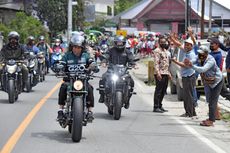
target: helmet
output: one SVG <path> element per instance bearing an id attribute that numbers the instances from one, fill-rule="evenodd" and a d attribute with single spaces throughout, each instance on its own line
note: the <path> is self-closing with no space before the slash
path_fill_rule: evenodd
<path id="1" fill-rule="evenodd" d="M 120 48 L 118 49 L 123 49 L 124 48 L 126 44 L 126 40 L 124 36 L 119 36 L 117 37 L 116 37 L 114 41 L 115 47 Z"/>
<path id="2" fill-rule="evenodd" d="M 12 39 L 13 38 L 17 39 L 18 40 L 19 40 L 19 36 L 20 37 L 18 33 L 19 32 L 13 31 L 11 31 L 8 35 L 8 40 Z"/>
<path id="3" fill-rule="evenodd" d="M 32 36 L 30 36 L 26 39 L 29 41 L 34 41 L 36 39 Z"/>
<path id="4" fill-rule="evenodd" d="M 207 55 L 210 51 L 208 47 L 204 45 L 201 45 L 199 48 L 198 53 L 202 53 L 201 54 L 203 53 L 207 53 Z"/>
<path id="5" fill-rule="evenodd" d="M 60 39 L 56 38 L 58 39 L 55 39 L 55 43 L 60 43 Z"/>
<path id="6" fill-rule="evenodd" d="M 70 41 L 70 44 L 73 46 L 79 46 L 83 47 L 84 39 L 84 37 L 79 35 L 76 35 L 72 37 Z"/>
<path id="7" fill-rule="evenodd" d="M 45 37 L 44 36 L 40 36 L 39 39 L 40 41 L 44 41 L 45 39 Z"/>

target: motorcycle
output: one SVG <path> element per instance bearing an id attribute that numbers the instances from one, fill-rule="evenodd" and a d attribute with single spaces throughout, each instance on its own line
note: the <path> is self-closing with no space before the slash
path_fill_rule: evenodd
<path id="1" fill-rule="evenodd" d="M 38 63 L 38 67 L 39 81 L 41 82 L 45 81 L 46 66 L 46 60 L 43 52 L 39 52 L 37 55 Z"/>
<path id="2" fill-rule="evenodd" d="M 75 142 L 80 142 L 80 141 L 82 137 L 82 127 L 87 125 L 88 120 L 87 119 L 88 110 L 86 106 L 87 102 L 86 101 L 86 97 L 88 92 L 87 88 L 87 84 L 88 80 L 93 78 L 92 74 L 88 74 L 85 65 L 81 64 L 73 65 L 69 65 L 64 66 L 63 62 L 62 64 L 58 64 L 57 66 L 60 70 L 57 76 L 58 77 L 66 77 L 70 80 L 68 84 L 67 85 L 67 97 L 66 104 L 64 108 L 64 115 L 63 119 L 59 122 L 62 128 L 66 128 L 68 125 L 68 130 L 70 134 L 71 132 L 72 140 Z M 67 66 L 68 72 L 64 72 L 61 70 L 66 69 Z M 59 75 L 62 74 L 61 76 Z"/>
<path id="3" fill-rule="evenodd" d="M 128 109 L 129 105 L 129 100 L 132 94 L 136 94 L 136 93 L 131 91 L 130 77 L 128 69 L 129 70 L 133 68 L 122 65 L 111 65 L 111 69 L 109 69 L 107 79 L 106 77 L 105 87 L 100 87 L 98 90 L 104 91 L 104 100 L 105 98 L 104 104 L 107 106 L 109 115 L 113 115 L 114 120 L 119 120 L 121 115 L 122 107 L 124 107 Z"/>
<path id="4" fill-rule="evenodd" d="M 54 73 L 58 73 L 59 72 L 59 68 L 58 70 L 57 65 L 62 58 L 62 56 L 61 52 L 54 52 L 53 54 L 52 52 L 51 59 L 51 69 Z"/>
<path id="5" fill-rule="evenodd" d="M 29 54 L 26 60 L 25 61 L 26 64 L 25 65 L 27 66 L 28 70 L 28 79 L 26 83 L 25 84 L 26 91 L 29 92 L 32 90 L 32 87 L 36 86 L 39 81 L 39 73 L 38 75 L 37 70 L 38 68 L 36 55 L 32 52 L 30 52 L 26 54 Z"/>
<path id="6" fill-rule="evenodd" d="M 3 91 L 7 92 L 8 93 L 8 97 L 9 103 L 13 103 L 18 100 L 18 96 L 22 91 L 23 84 L 22 81 L 22 74 L 21 67 L 24 61 L 16 61 L 12 59 L 9 60 L 4 62 L 0 64 L 3 69 L 3 74 L 2 72 L 1 79 L 2 87 Z"/>

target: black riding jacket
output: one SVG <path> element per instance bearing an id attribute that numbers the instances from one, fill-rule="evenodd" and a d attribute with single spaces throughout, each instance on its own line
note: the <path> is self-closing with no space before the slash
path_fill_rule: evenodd
<path id="1" fill-rule="evenodd" d="M 108 52 L 106 56 L 107 56 L 107 58 L 109 65 L 114 65 L 116 64 L 123 65 L 127 66 L 128 65 L 126 64 L 135 65 L 134 58 L 133 54 L 128 50 L 126 49 L 120 50 L 115 47 L 111 48 Z"/>
<path id="2" fill-rule="evenodd" d="M 4 46 L 0 52 L 0 62 L 6 60 L 12 59 L 17 60 L 23 60 L 25 57 L 25 52 L 22 46 L 18 44 L 16 48 L 13 48 L 8 44 Z"/>

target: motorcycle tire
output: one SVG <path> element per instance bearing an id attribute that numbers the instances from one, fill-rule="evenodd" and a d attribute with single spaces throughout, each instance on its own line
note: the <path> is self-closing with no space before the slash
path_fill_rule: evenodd
<path id="1" fill-rule="evenodd" d="M 26 82 L 26 90 L 27 92 L 31 92 L 32 87 L 31 82 L 31 77 L 28 77 L 28 80 Z"/>
<path id="2" fill-rule="evenodd" d="M 72 131 L 72 125 L 68 125 L 68 132 L 71 133 Z"/>
<path id="3" fill-rule="evenodd" d="M 15 101 L 15 92 L 16 94 L 15 88 L 15 84 L 14 80 L 9 80 L 8 83 L 8 89 L 9 103 L 13 104 Z"/>
<path id="4" fill-rule="evenodd" d="M 113 116 L 114 120 L 119 120 L 121 115 L 122 103 L 122 92 L 121 91 L 117 91 L 115 94 L 114 104 L 113 111 Z"/>
<path id="5" fill-rule="evenodd" d="M 80 141 L 82 137 L 82 133 L 83 119 L 83 103 L 82 98 L 78 97 L 76 97 L 73 102 L 72 110 L 73 118 L 71 134 L 72 134 L 72 138 L 73 142 L 80 142 Z"/>

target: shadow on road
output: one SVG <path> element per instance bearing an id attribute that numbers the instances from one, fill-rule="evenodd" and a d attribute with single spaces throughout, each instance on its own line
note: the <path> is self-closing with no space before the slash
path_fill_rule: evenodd
<path id="1" fill-rule="evenodd" d="M 48 132 L 42 132 L 32 133 L 31 136 L 34 137 L 43 139 L 47 139 L 57 141 L 61 143 L 75 143 L 72 140 L 71 135 L 65 128 L 64 130 Z M 82 137 L 82 139 L 87 139 L 84 137 Z"/>

